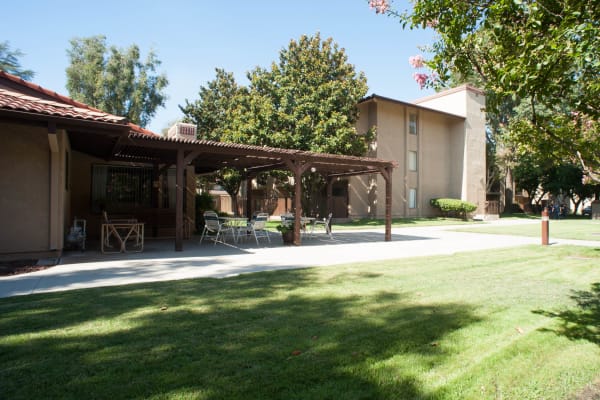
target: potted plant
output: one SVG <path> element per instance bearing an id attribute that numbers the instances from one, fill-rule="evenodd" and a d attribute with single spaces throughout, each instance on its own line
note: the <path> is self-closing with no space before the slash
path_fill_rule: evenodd
<path id="1" fill-rule="evenodd" d="M 293 222 L 289 222 L 280 224 L 276 226 L 276 229 L 281 232 L 282 236 L 283 243 L 286 244 L 291 244 L 293 243 L 294 235 L 294 226 Z"/>

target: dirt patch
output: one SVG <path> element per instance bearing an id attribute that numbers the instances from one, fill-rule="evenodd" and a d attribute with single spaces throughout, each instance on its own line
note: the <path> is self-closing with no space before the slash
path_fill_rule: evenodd
<path id="1" fill-rule="evenodd" d="M 572 400 L 600 400 L 600 378 L 595 381 L 587 386 L 579 393 L 572 397 Z"/>
<path id="2" fill-rule="evenodd" d="M 28 273 L 42 270 L 50 268 L 55 265 L 38 265 L 38 259 L 24 259 L 26 260 L 6 261 L 0 261 L 0 276 L 8 276 Z"/>

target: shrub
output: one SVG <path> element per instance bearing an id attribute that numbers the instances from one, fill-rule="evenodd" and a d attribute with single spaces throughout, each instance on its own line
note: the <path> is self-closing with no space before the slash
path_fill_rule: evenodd
<path id="1" fill-rule="evenodd" d="M 466 220 L 469 213 L 474 211 L 477 209 L 477 205 L 469 202 L 463 201 L 459 199 L 443 198 L 435 198 L 430 200 L 431 206 L 437 208 L 441 211 L 443 216 L 459 216 Z"/>

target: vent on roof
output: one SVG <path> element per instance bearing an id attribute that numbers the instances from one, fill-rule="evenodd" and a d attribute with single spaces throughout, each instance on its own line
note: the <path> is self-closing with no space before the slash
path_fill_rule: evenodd
<path id="1" fill-rule="evenodd" d="M 168 129 L 167 136 L 169 138 L 181 139 L 192 140 L 196 140 L 196 125 L 187 123 L 177 123 Z"/>

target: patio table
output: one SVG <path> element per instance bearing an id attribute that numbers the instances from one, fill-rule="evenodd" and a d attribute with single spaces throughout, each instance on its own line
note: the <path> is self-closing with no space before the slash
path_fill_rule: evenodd
<path id="1" fill-rule="evenodd" d="M 247 228 L 248 219 L 244 217 L 219 217 L 225 224 L 233 229 L 233 235 L 235 244 L 239 240 L 240 234 L 242 230 Z"/>
<path id="2" fill-rule="evenodd" d="M 101 225 L 101 252 L 104 254 L 134 252 L 142 252 L 144 243 L 144 228 L 145 224 L 135 221 L 129 222 L 115 222 L 105 223 Z M 118 243 L 118 251 L 108 251 L 106 250 L 113 247 L 110 244 L 110 238 L 114 236 Z M 127 245 L 128 241 L 131 241 L 131 246 L 134 246 L 134 249 L 127 249 Z"/>

